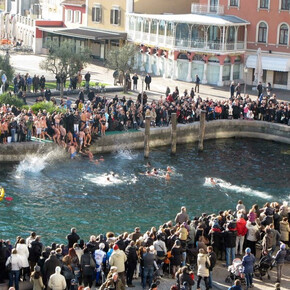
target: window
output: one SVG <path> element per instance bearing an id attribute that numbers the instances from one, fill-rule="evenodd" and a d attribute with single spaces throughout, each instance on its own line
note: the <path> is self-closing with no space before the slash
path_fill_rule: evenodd
<path id="1" fill-rule="evenodd" d="M 81 23 L 81 11 L 76 10 L 75 12 L 74 10 L 74 23 Z"/>
<path id="2" fill-rule="evenodd" d="M 68 22 L 72 22 L 72 17 L 73 13 L 72 15 L 72 10 L 68 9 L 70 10 L 66 10 L 66 21 Z"/>
<path id="3" fill-rule="evenodd" d="M 269 9 L 269 0 L 260 0 L 260 8 L 263 9 Z"/>
<path id="4" fill-rule="evenodd" d="M 288 26 L 286 24 L 282 24 L 280 27 L 279 36 L 279 44 L 288 45 Z"/>
<path id="5" fill-rule="evenodd" d="M 239 0 L 230 0 L 229 6 L 238 7 L 239 5 Z"/>
<path id="6" fill-rule="evenodd" d="M 92 21 L 94 22 L 98 22 L 98 23 L 102 21 L 102 10 L 100 5 L 97 6 L 93 7 L 92 8 Z"/>
<path id="7" fill-rule="evenodd" d="M 217 8 L 219 4 L 219 0 L 210 0 L 210 12 L 217 12 Z"/>
<path id="8" fill-rule="evenodd" d="M 267 24 L 263 22 L 262 21 L 259 25 L 258 32 L 258 42 L 265 43 L 267 42 Z"/>
<path id="9" fill-rule="evenodd" d="M 290 0 L 281 0 L 281 10 L 290 10 Z"/>
<path id="10" fill-rule="evenodd" d="M 274 84 L 283 85 L 287 85 L 288 76 L 288 72 L 282 72 L 274 71 Z"/>
<path id="11" fill-rule="evenodd" d="M 114 25 L 120 25 L 121 23 L 121 12 L 119 8 L 115 7 L 114 6 L 111 10 L 110 19 L 110 23 Z"/>

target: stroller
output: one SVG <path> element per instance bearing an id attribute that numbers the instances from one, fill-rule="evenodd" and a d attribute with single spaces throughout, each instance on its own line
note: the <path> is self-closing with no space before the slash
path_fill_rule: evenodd
<path id="1" fill-rule="evenodd" d="M 242 285 L 246 285 L 245 276 L 242 272 L 243 268 L 241 259 L 237 258 L 236 257 L 233 261 L 232 265 L 228 267 L 228 269 L 229 275 L 226 277 L 225 282 L 228 283 L 232 283 L 237 279 L 239 279 L 240 280 Z"/>
<path id="2" fill-rule="evenodd" d="M 260 259 L 260 260 L 254 267 L 254 273 L 255 277 L 262 279 L 263 276 L 267 275 L 268 279 L 272 279 L 271 278 L 268 271 L 272 269 L 275 262 L 274 258 L 269 254 L 265 255 Z"/>

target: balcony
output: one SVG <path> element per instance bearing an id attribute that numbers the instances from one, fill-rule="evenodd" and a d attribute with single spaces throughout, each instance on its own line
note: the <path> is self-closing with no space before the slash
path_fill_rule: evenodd
<path id="1" fill-rule="evenodd" d="M 223 43 L 218 41 L 205 41 L 202 37 L 202 39 L 176 38 L 171 36 L 164 36 L 153 34 L 137 31 L 133 31 L 129 30 L 128 33 L 128 40 L 131 41 L 141 43 L 148 45 L 159 47 L 165 47 L 170 49 L 174 49 L 190 51 L 220 52 L 233 51 L 241 51 L 245 50 L 245 42 L 243 41 L 231 42 L 227 42 Z"/>
<path id="2" fill-rule="evenodd" d="M 196 14 L 212 14 L 223 15 L 224 13 L 224 6 L 222 5 L 214 6 L 206 5 L 196 4 L 192 4 L 191 7 L 191 13 Z"/>

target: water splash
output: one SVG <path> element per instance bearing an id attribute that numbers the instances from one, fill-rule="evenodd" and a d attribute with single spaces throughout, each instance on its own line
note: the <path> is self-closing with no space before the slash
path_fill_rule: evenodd
<path id="1" fill-rule="evenodd" d="M 97 176 L 94 174 L 88 174 L 84 176 L 85 179 L 97 185 L 102 186 L 110 186 L 122 184 L 126 183 L 129 184 L 134 184 L 136 183 L 138 179 L 135 175 L 125 176 L 120 176 L 117 174 L 111 173 L 109 174 L 105 173 L 104 173 Z"/>
<path id="2" fill-rule="evenodd" d="M 114 157 L 117 159 L 121 159 L 132 160 L 137 158 L 138 156 L 138 154 L 133 154 L 131 150 L 129 149 L 123 149 L 118 151 L 116 156 Z"/>
<path id="3" fill-rule="evenodd" d="M 204 186 L 209 187 L 217 187 L 226 190 L 234 191 L 238 193 L 243 193 L 250 196 L 257 196 L 264 199 L 270 200 L 272 197 L 272 196 L 265 192 L 260 191 L 252 189 L 250 187 L 234 185 L 221 179 L 214 178 L 214 180 L 216 184 L 215 185 L 211 182 L 211 178 L 207 177 L 205 179 Z"/>
<path id="4" fill-rule="evenodd" d="M 16 178 L 27 172 L 34 173 L 39 173 L 42 171 L 49 165 L 55 161 L 65 157 L 65 155 L 66 155 L 64 150 L 60 148 L 57 149 L 44 154 L 39 152 L 38 152 L 34 154 L 27 154 L 25 158 L 17 165 L 16 171 L 17 175 Z"/>

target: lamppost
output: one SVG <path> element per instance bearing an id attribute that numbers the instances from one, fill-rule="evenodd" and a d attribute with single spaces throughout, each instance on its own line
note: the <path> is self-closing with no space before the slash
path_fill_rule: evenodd
<path id="1" fill-rule="evenodd" d="M 244 99 L 246 97 L 246 93 L 247 81 L 247 77 L 248 69 L 245 65 L 244 70 L 245 77 L 244 82 L 245 82 L 244 85 Z"/>
<path id="2" fill-rule="evenodd" d="M 143 101 L 144 87 L 145 75 L 143 71 L 141 75 L 142 86 L 141 99 L 141 103 L 143 109 Z"/>

